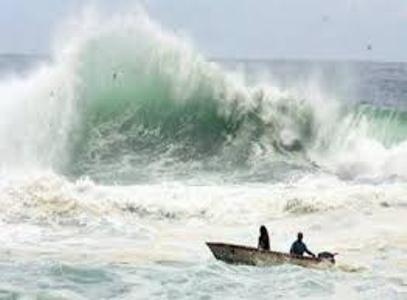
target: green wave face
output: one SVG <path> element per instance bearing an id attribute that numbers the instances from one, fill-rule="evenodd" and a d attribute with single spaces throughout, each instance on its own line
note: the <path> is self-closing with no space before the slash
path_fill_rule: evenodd
<path id="1" fill-rule="evenodd" d="M 317 103 L 301 96 L 282 92 L 270 86 L 251 86 L 243 83 L 230 74 L 223 71 L 217 64 L 207 61 L 188 45 L 172 35 L 165 33 L 154 25 L 108 27 L 83 40 L 77 53 L 78 65 L 76 69 L 77 119 L 70 136 L 70 160 L 64 172 L 74 177 L 88 175 L 95 179 L 110 182 L 140 182 L 177 176 L 188 178 L 206 173 L 219 174 L 221 178 L 245 176 L 257 180 L 271 180 L 292 175 L 291 171 L 312 170 L 319 164 L 317 156 L 344 150 L 343 143 L 360 130 L 360 136 L 375 139 L 387 147 L 403 142 L 406 136 L 405 113 L 370 107 L 360 107 L 351 111 L 338 108 L 324 108 L 331 103 Z"/>
<path id="2" fill-rule="evenodd" d="M 127 33 L 122 36 L 108 32 L 86 43 L 81 52 L 78 76 L 80 80 L 80 123 L 75 129 L 72 140 L 74 144 L 70 172 L 75 175 L 88 174 L 104 178 L 103 174 L 117 178 L 129 176 L 134 177 L 146 176 L 154 168 L 159 173 L 166 169 L 185 167 L 185 172 L 195 169 L 224 169 L 229 166 L 233 168 L 247 165 L 255 148 L 261 148 L 260 152 L 277 153 L 293 150 L 300 150 L 312 134 L 312 110 L 304 101 L 288 97 L 276 96 L 261 88 L 251 88 L 234 81 L 232 77 L 226 74 L 215 64 L 206 61 L 187 46 L 178 43 L 174 45 L 156 36 L 146 36 L 146 32 Z M 283 130 L 291 132 L 290 141 L 281 141 L 279 135 Z"/>
<path id="3" fill-rule="evenodd" d="M 383 108 L 365 105 L 356 108 L 355 117 L 369 123 L 368 136 L 379 141 L 388 147 L 396 145 L 406 140 L 407 134 L 407 111 L 404 111 L 392 108 Z"/>

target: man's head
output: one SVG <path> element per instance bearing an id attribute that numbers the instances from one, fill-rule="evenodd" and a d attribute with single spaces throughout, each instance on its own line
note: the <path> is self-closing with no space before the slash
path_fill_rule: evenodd
<path id="1" fill-rule="evenodd" d="M 303 233 L 301 232 L 300 231 L 297 235 L 298 240 L 301 241 L 302 241 L 303 237 Z"/>

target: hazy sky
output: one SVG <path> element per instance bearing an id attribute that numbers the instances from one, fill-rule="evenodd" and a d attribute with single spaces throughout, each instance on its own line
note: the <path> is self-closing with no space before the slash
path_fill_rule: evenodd
<path id="1" fill-rule="evenodd" d="M 143 0 L 153 18 L 171 30 L 179 31 L 187 35 L 201 51 L 210 56 L 217 57 L 260 58 L 365 59 L 399 61 L 407 61 L 407 0 Z M 0 0 L 0 53 L 47 53 L 54 28 L 68 15 L 73 14 L 89 1 L 79 0 Z M 102 0 L 93 2 L 113 10 L 138 2 L 129 0 Z M 371 50 L 366 49 L 371 45 Z"/>

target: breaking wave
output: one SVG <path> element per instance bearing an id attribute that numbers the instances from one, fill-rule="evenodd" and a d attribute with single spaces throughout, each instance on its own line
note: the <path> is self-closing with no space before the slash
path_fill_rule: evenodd
<path id="1" fill-rule="evenodd" d="M 180 177 L 189 179 L 192 174 L 229 174 L 228 178 L 261 181 L 278 180 L 303 172 L 330 172 L 347 179 L 360 178 L 407 178 L 406 170 L 407 144 L 406 113 L 371 107 L 344 108 L 317 92 L 309 95 L 283 91 L 269 84 L 248 85 L 236 75 L 224 71 L 219 64 L 207 60 L 181 38 L 163 29 L 141 12 L 136 16 L 120 16 L 101 22 L 98 16 L 88 14 L 70 24 L 58 37 L 60 41 L 50 62 L 23 78 L 11 78 L 0 82 L 1 105 L 0 133 L 2 165 L 3 170 L 28 167 L 47 168 L 72 177 L 89 176 L 94 179 L 109 182 L 150 182 L 156 179 Z"/>

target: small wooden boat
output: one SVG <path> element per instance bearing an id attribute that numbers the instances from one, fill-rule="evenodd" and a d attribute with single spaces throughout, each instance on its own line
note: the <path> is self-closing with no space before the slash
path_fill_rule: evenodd
<path id="1" fill-rule="evenodd" d="M 322 256 L 317 258 L 301 256 L 295 256 L 285 253 L 274 251 L 270 251 L 260 250 L 256 248 L 238 245 L 222 243 L 216 243 L 206 242 L 207 245 L 215 257 L 216 259 L 232 264 L 237 264 L 257 266 L 271 266 L 289 263 L 307 267 L 321 267 L 332 266 L 335 264 L 334 255 L 327 257 Z"/>

